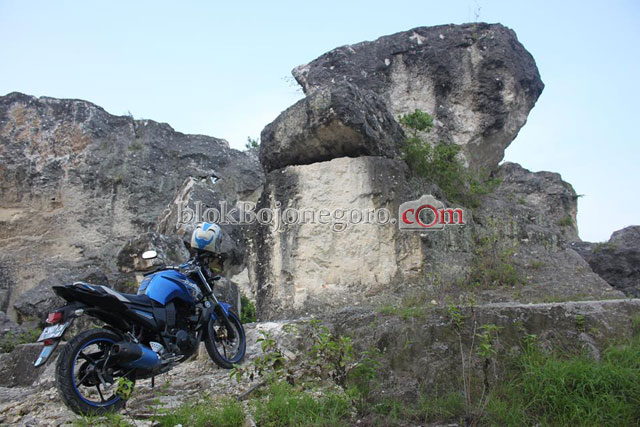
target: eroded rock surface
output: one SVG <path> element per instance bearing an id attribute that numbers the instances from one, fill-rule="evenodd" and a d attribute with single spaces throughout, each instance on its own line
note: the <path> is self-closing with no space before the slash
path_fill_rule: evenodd
<path id="1" fill-rule="evenodd" d="M 591 268 L 612 286 L 621 291 L 626 295 L 632 297 L 640 297 L 640 226 L 630 226 L 614 232 L 608 241 L 601 243 L 576 242 L 571 245 L 589 264 Z"/>
<path id="2" fill-rule="evenodd" d="M 473 24 L 421 27 L 368 41 L 336 48 L 311 62 L 293 69 L 293 75 L 308 94 L 346 81 L 380 95 L 394 116 L 420 109 L 435 117 L 434 140 L 448 140 L 461 146 L 466 160 L 473 169 L 494 170 L 503 157 L 504 150 L 513 140 L 522 126 L 544 87 L 533 58 L 517 39 L 513 31 L 499 24 Z"/>
<path id="3" fill-rule="evenodd" d="M 257 210 L 268 208 L 280 213 L 280 223 L 273 223 L 278 228 L 258 224 L 252 247 L 252 268 L 250 278 L 257 286 L 258 310 L 262 320 L 274 319 L 315 312 L 320 312 L 346 304 L 364 303 L 366 293 L 377 293 L 415 274 L 422 264 L 418 235 L 403 235 L 415 243 L 410 244 L 399 238 L 397 225 L 391 222 L 406 191 L 406 166 L 403 161 L 379 157 L 342 158 L 300 166 L 291 166 L 269 173 Z M 286 225 L 288 208 L 300 213 L 299 223 Z M 376 223 L 376 212 L 381 212 L 385 224 Z M 355 215 L 360 223 L 356 224 L 349 220 L 349 215 Z M 325 217 L 319 218 L 320 212 L 325 212 Z"/>
<path id="4" fill-rule="evenodd" d="M 12 316 L 13 304 L 18 296 L 49 277 L 60 274 L 67 275 L 90 266 L 101 268 L 115 284 L 118 277 L 117 254 L 128 240 L 153 229 L 160 216 L 188 177 L 210 181 L 212 177 L 222 178 L 213 185 L 219 198 L 233 201 L 255 192 L 262 184 L 262 173 L 256 156 L 230 149 L 226 140 L 200 135 L 187 135 L 174 131 L 169 125 L 148 120 L 134 120 L 130 117 L 111 115 L 96 105 L 80 100 L 65 100 L 12 93 L 0 98 L 0 301 Z M 167 228 L 167 235 L 175 232 Z"/>
<path id="5" fill-rule="evenodd" d="M 393 158 L 399 156 L 399 148 L 404 142 L 404 134 L 402 129 L 387 109 L 381 98 L 373 92 L 360 89 L 356 86 L 345 82 L 333 86 L 320 88 L 282 113 L 275 121 L 265 127 L 261 135 L 260 160 L 267 172 L 290 165 L 308 164 L 340 157 L 380 156 Z"/>

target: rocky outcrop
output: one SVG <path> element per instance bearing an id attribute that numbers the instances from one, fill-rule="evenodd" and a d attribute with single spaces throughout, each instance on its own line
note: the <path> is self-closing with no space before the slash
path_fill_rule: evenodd
<path id="1" fill-rule="evenodd" d="M 502 287 L 484 292 L 486 299 L 492 301 L 560 301 L 607 298 L 622 298 L 622 294 L 611 287 L 589 268 L 588 264 L 573 250 L 570 243 L 578 238 L 576 220 L 578 196 L 571 185 L 563 180 L 559 174 L 548 172 L 532 172 L 515 163 L 503 163 L 494 176 L 500 183 L 494 191 L 483 197 L 479 207 L 474 214 L 477 223 L 477 236 L 484 240 L 481 245 L 476 242 L 476 251 L 486 249 L 487 240 L 496 240 L 497 254 L 512 253 L 509 261 L 521 276 L 521 285 L 510 289 Z"/>
<path id="2" fill-rule="evenodd" d="M 290 165 L 308 164 L 340 157 L 377 156 L 396 158 L 404 141 L 404 133 L 399 125 L 388 111 L 383 101 L 373 92 L 362 90 L 346 81 L 330 87 L 321 88 L 295 104 L 284 112 L 273 122 L 265 127 L 261 135 L 260 160 L 267 172 Z"/>
<path id="3" fill-rule="evenodd" d="M 59 273 L 51 276 L 38 283 L 36 286 L 22 293 L 17 297 L 13 306 L 19 320 L 35 320 L 43 324 L 48 314 L 51 309 L 65 305 L 67 303 L 55 294 L 52 289 L 53 286 L 63 286 L 78 281 L 82 281 L 98 285 L 109 285 L 106 275 L 99 269 L 92 268 L 84 272 L 78 271 L 71 271 L 67 273 Z"/>
<path id="4" fill-rule="evenodd" d="M 607 242 L 598 243 L 580 242 L 573 242 L 572 246 L 589 264 L 591 268 L 612 286 L 630 297 L 640 297 L 640 226 L 630 226 L 621 230 L 615 231 Z"/>
<path id="5" fill-rule="evenodd" d="M 163 212 L 187 178 L 205 180 L 220 198 L 234 203 L 237 199 L 252 195 L 262 184 L 262 174 L 256 156 L 230 149 L 225 140 L 199 135 L 186 135 L 175 131 L 167 124 L 112 115 L 87 101 L 31 97 L 16 92 L 0 98 L 0 248 L 0 296 L 11 315 L 13 303 L 19 295 L 51 276 L 67 275 L 90 266 L 103 270 L 114 284 L 119 276 L 117 255 L 128 240 L 153 229 Z M 167 226 L 164 233 L 170 235 L 176 232 Z"/>
<path id="6" fill-rule="evenodd" d="M 286 225 L 282 219 L 278 227 L 258 226 L 251 246 L 250 279 L 255 287 L 259 320 L 272 320 L 320 313 L 346 305 L 376 306 L 414 294 L 427 296 L 439 303 L 471 293 L 478 302 L 544 302 L 624 297 L 621 293 L 602 280 L 568 244 L 578 236 L 575 221 L 577 198 L 575 190 L 556 173 L 529 171 L 516 164 L 506 163 L 498 169 L 495 178 L 499 184 L 493 192 L 482 197 L 478 208 L 467 211 L 467 223 L 463 226 L 448 226 L 442 231 L 405 231 L 398 228 L 398 206 L 404 202 L 418 199 L 425 189 L 415 186 L 403 161 L 378 157 L 336 158 L 330 161 L 285 168 L 268 173 L 264 192 L 257 209 L 269 208 L 286 217 L 288 208 L 298 213 L 327 211 L 326 224 L 314 223 L 309 215 L 302 221 Z M 476 269 L 492 270 L 490 275 L 513 270 L 514 282 L 476 285 L 470 282 Z M 350 212 L 374 212 L 384 210 L 389 213 L 389 222 L 349 223 Z M 490 266 L 494 258 L 502 259 L 498 265 Z"/>
<path id="7" fill-rule="evenodd" d="M 469 294 L 479 301 L 563 301 L 575 299 L 619 298 L 623 296 L 598 276 L 567 243 L 577 239 L 577 196 L 572 187 L 553 172 L 532 172 L 510 162 L 498 167 L 505 149 L 518 132 L 543 89 L 534 60 L 510 30 L 500 25 L 470 24 L 419 28 L 370 41 L 337 48 L 292 72 L 308 96 L 283 113 L 263 131 L 259 157 L 268 174 L 258 209 L 285 210 L 340 213 L 383 209 L 391 214 L 389 224 L 352 224 L 339 231 L 326 224 L 299 222 L 281 227 L 257 227 L 249 247 L 251 252 L 249 277 L 256 295 L 259 320 L 278 319 L 320 312 L 340 305 L 373 305 L 415 293 L 433 296 L 436 302 Z M 390 121 L 417 108 L 434 115 L 434 140 L 448 140 L 461 146 L 464 159 L 473 171 L 491 171 L 496 190 L 478 198 L 475 208 L 467 207 L 466 225 L 435 232 L 398 230 L 399 205 L 430 193 L 447 204 L 447 195 L 433 183 L 411 176 L 398 152 L 400 138 Z M 489 278 L 481 284 L 476 277 L 483 274 Z M 329 127 L 350 132 L 325 131 Z M 360 126 L 361 122 L 372 123 L 370 127 Z"/>
<path id="8" fill-rule="evenodd" d="M 394 116 L 420 109 L 429 113 L 435 118 L 434 141 L 446 140 L 461 145 L 466 162 L 475 170 L 494 170 L 503 157 L 505 149 L 514 139 L 544 87 L 533 58 L 518 41 L 513 31 L 499 24 L 471 24 L 422 27 L 382 37 L 372 42 L 364 42 L 337 48 L 304 65 L 293 70 L 293 74 L 307 95 L 345 81 L 380 95 Z"/>

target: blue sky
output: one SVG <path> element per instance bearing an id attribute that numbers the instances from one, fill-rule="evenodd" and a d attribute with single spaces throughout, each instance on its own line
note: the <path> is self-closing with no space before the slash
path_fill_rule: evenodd
<path id="1" fill-rule="evenodd" d="M 18 91 L 33 95 L 83 99 L 96 103 L 115 115 L 130 112 L 137 118 L 146 118 L 169 123 L 180 132 L 205 134 L 227 139 L 233 147 L 243 148 L 247 136 L 257 137 L 264 126 L 303 95 L 291 79 L 290 70 L 333 48 L 424 25 L 471 22 L 479 9 L 479 21 L 502 23 L 514 29 L 523 45 L 533 54 L 546 87 L 528 121 L 506 153 L 506 160 L 518 162 L 528 169 L 558 171 L 581 195 L 578 220 L 581 238 L 592 241 L 606 240 L 611 232 L 631 224 L 640 224 L 638 191 L 640 151 L 638 104 L 640 97 L 640 4 L 637 0 L 588 2 L 582 1 L 394 1 L 324 1 L 320 2 L 280 1 L 210 2 L 120 1 L 99 2 L 75 1 L 0 1 L 0 94 Z"/>

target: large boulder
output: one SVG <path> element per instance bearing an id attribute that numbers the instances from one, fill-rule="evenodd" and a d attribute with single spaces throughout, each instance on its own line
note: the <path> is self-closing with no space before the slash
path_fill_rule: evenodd
<path id="1" fill-rule="evenodd" d="M 169 125 L 148 120 L 136 120 L 128 116 L 114 116 L 94 104 L 79 100 L 63 100 L 44 97 L 38 98 L 18 93 L 12 93 L 0 98 L 0 298 L 10 299 L 4 303 L 11 316 L 13 303 L 19 295 L 50 276 L 90 266 L 102 269 L 114 283 L 119 275 L 117 255 L 128 240 L 153 229 L 157 221 L 187 178 L 215 180 L 219 197 L 233 200 L 250 196 L 259 190 L 263 180 L 261 168 L 255 155 L 231 149 L 225 140 L 201 135 L 187 135 L 173 130 Z"/>
<path id="2" fill-rule="evenodd" d="M 448 140 L 461 146 L 463 154 L 470 167 L 479 170 L 494 170 L 503 157 L 505 149 L 515 138 L 544 87 L 533 58 L 520 43 L 513 31 L 499 24 L 476 23 L 472 24 L 421 27 L 368 41 L 337 48 L 304 65 L 293 70 L 293 75 L 308 95 L 314 92 L 346 81 L 380 95 L 394 116 L 413 111 L 417 108 L 432 114 L 435 119 L 434 140 Z"/>
<path id="3" fill-rule="evenodd" d="M 284 112 L 263 130 L 261 135 L 260 160 L 267 172 L 290 165 L 307 164 L 339 157 L 355 157 L 367 155 L 373 156 L 396 157 L 404 140 L 402 128 L 388 111 L 382 99 L 372 92 L 360 89 L 346 81 L 330 87 L 321 88 L 295 104 Z"/>
<path id="4" fill-rule="evenodd" d="M 630 226 L 621 230 L 615 231 L 607 242 L 598 243 L 580 242 L 573 242 L 572 246 L 589 264 L 594 272 L 598 274 L 612 286 L 621 291 L 629 297 L 640 297 L 640 226 Z"/>

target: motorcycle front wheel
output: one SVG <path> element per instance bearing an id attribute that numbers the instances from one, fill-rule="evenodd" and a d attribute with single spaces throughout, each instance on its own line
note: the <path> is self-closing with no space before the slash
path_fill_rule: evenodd
<path id="1" fill-rule="evenodd" d="M 80 333 L 65 345 L 57 361 L 56 370 L 56 386 L 63 401 L 74 413 L 82 415 L 100 415 L 122 409 L 126 402 L 116 393 L 118 386 L 118 378 L 123 377 L 127 374 L 118 368 L 109 368 L 104 366 L 112 345 L 122 340 L 117 334 L 105 329 L 92 329 Z M 134 380 L 128 377 L 132 388 Z"/>
<path id="2" fill-rule="evenodd" d="M 211 318 L 208 323 L 204 339 L 206 350 L 213 361 L 221 367 L 227 369 L 231 369 L 233 365 L 241 362 L 245 354 L 246 348 L 246 339 L 244 329 L 237 315 L 229 310 L 228 320 L 233 331 L 228 331 L 226 324 L 220 317 L 215 319 Z"/>

